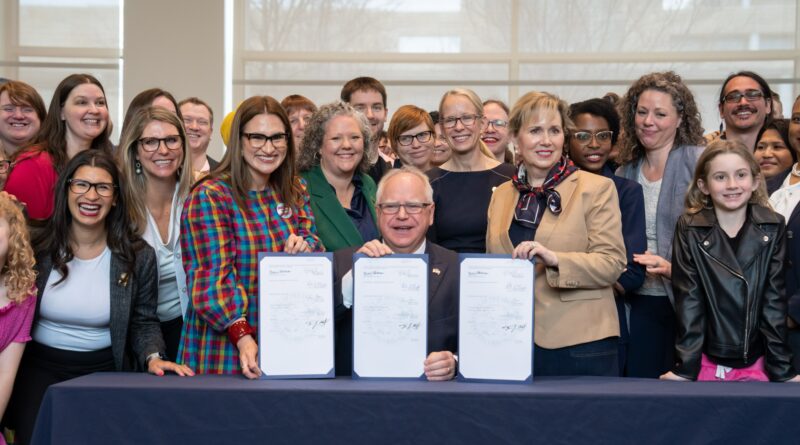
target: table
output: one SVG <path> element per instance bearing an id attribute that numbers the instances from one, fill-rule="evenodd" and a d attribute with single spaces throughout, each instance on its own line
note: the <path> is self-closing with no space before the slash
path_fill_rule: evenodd
<path id="1" fill-rule="evenodd" d="M 345 378 L 314 380 L 249 381 L 237 376 L 159 377 L 145 374 L 98 373 L 59 384 L 48 389 L 37 422 L 33 443 L 43 444 L 180 443 L 203 444 L 319 443 L 370 444 L 399 443 L 671 443 L 788 443 L 800 436 L 800 385 L 781 383 L 664 382 L 650 379 L 582 377 L 539 378 L 532 384 L 493 384 L 457 382 L 355 381 Z"/>

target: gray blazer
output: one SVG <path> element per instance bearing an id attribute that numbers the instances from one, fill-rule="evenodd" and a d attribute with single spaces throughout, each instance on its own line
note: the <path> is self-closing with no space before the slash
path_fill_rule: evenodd
<path id="1" fill-rule="evenodd" d="M 705 147 L 685 145 L 673 148 L 669 153 L 662 180 L 660 193 L 658 198 L 656 220 L 656 236 L 658 255 L 671 262 L 672 252 L 672 244 L 675 228 L 678 220 L 685 210 L 685 198 L 688 187 L 692 181 L 697 160 Z M 643 157 L 635 161 L 622 166 L 615 172 L 619 176 L 637 182 Z M 663 281 L 671 302 L 673 299 L 671 282 Z"/>
<path id="2" fill-rule="evenodd" d="M 158 277 L 154 250 L 142 240 L 136 246 L 136 259 L 133 276 L 128 276 L 120 258 L 112 253 L 108 283 L 110 287 L 110 329 L 113 357 L 117 371 L 139 371 L 146 370 L 146 357 L 154 352 L 165 353 L 165 346 L 156 313 L 158 288 Z M 45 287 L 53 267 L 51 257 L 42 255 L 37 257 L 36 269 L 38 273 L 36 282 L 38 294 L 35 318 L 38 320 L 40 305 Z M 87 286 L 102 285 L 102 280 L 97 283 L 86 283 Z"/>

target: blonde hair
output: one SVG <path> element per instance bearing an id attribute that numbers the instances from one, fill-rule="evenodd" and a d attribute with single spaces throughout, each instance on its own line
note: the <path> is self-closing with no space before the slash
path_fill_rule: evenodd
<path id="1" fill-rule="evenodd" d="M 443 106 L 446 100 L 451 96 L 460 96 L 465 98 L 475 107 L 475 112 L 483 123 L 484 121 L 483 108 L 483 104 L 479 96 L 473 90 L 465 88 L 455 88 L 444 93 L 440 101 L 439 107 L 440 123 L 444 120 Z M 477 142 L 480 152 L 484 155 L 492 159 L 496 159 L 493 154 L 479 137 Z M 449 139 L 446 136 L 445 139 L 452 150 Z M 444 133 L 444 127 L 442 124 L 442 129 Z"/>
<path id="2" fill-rule="evenodd" d="M 705 208 L 714 207 L 709 197 L 701 191 L 697 181 L 701 180 L 708 184 L 709 169 L 711 161 L 718 156 L 724 154 L 734 154 L 745 160 L 749 167 L 754 180 L 758 180 L 759 184 L 752 194 L 748 202 L 770 208 L 766 187 L 758 164 L 751 151 L 741 141 L 718 139 L 708 145 L 697 161 L 693 179 L 689 186 L 685 200 L 686 212 L 690 214 L 696 214 Z"/>
<path id="3" fill-rule="evenodd" d="M 569 105 L 563 100 L 553 94 L 545 92 L 532 91 L 519 98 L 512 108 L 509 117 L 509 131 L 514 137 L 518 136 L 520 129 L 536 116 L 538 116 L 544 112 L 549 112 L 560 115 L 562 122 L 562 129 L 567 137 L 574 129 L 574 125 L 569 115 Z M 565 136 L 565 146 L 568 139 Z M 566 147 L 561 148 L 566 151 Z"/>
<path id="4" fill-rule="evenodd" d="M 178 195 L 180 201 L 187 196 L 193 180 L 191 160 L 187 147 L 187 138 L 181 119 L 174 113 L 164 108 L 148 106 L 140 109 L 133 114 L 120 138 L 120 144 L 117 150 L 117 161 L 125 182 L 129 185 L 126 189 L 130 223 L 135 234 L 142 235 L 147 227 L 147 209 L 145 201 L 147 186 L 147 176 L 142 173 L 136 173 L 136 168 L 138 149 L 138 141 L 141 137 L 147 125 L 152 122 L 162 122 L 176 127 L 182 142 L 183 161 L 177 173 Z"/>
<path id="5" fill-rule="evenodd" d="M 35 285 L 36 273 L 34 269 L 35 261 L 25 218 L 18 203 L 5 193 L 0 193 L 0 217 L 5 218 L 9 225 L 8 242 L 8 251 L 5 262 L 0 272 L 4 277 L 7 290 L 7 298 L 19 305 L 29 296 L 36 293 Z"/>

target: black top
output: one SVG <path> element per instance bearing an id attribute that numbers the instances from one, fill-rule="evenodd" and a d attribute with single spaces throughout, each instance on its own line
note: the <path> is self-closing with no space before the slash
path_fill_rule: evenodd
<path id="1" fill-rule="evenodd" d="M 517 170 L 511 164 L 501 164 L 492 169 L 473 172 L 454 172 L 435 167 L 426 173 L 431 181 L 434 194 L 435 211 L 433 224 L 428 231 L 428 239 L 446 248 L 462 253 L 485 253 L 486 249 L 487 211 L 493 190 L 498 186 L 510 180 Z"/>
<path id="2" fill-rule="evenodd" d="M 345 211 L 352 221 L 363 240 L 368 241 L 376 239 L 380 236 L 375 222 L 370 212 L 368 203 L 363 194 L 362 189 L 363 187 L 360 175 L 353 175 L 353 182 L 355 190 L 351 199 L 350 208 L 345 208 Z"/>

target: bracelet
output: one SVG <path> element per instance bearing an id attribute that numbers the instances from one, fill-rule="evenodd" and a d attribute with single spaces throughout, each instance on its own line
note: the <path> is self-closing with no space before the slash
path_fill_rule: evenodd
<path id="1" fill-rule="evenodd" d="M 233 344 L 235 347 L 240 339 L 247 335 L 253 335 L 255 331 L 253 327 L 245 320 L 238 320 L 230 325 L 227 330 L 228 330 L 228 336 L 232 344 Z"/>

